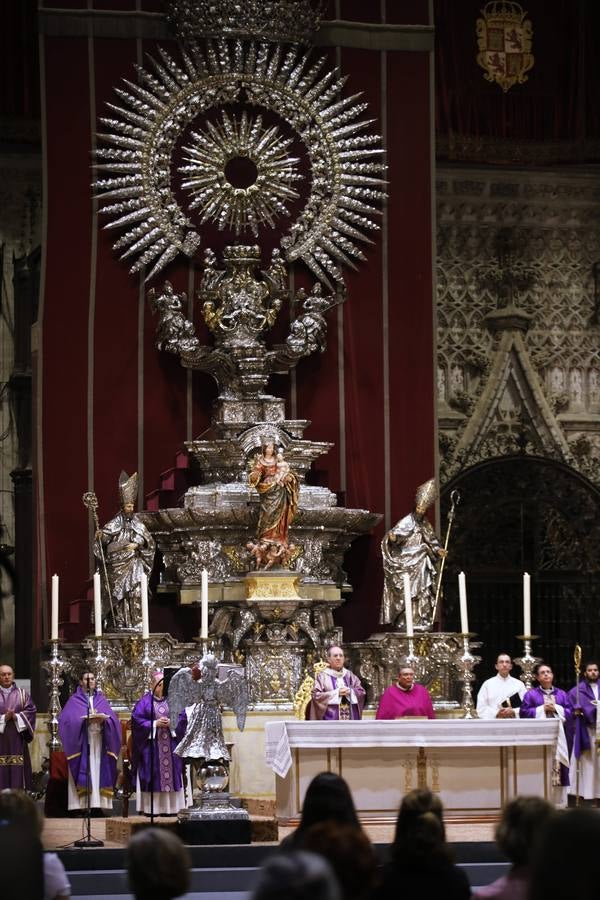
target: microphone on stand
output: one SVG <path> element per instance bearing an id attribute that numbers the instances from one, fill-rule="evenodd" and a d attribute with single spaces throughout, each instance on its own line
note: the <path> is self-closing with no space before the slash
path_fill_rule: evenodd
<path id="1" fill-rule="evenodd" d="M 87 673 L 85 679 L 88 700 L 87 704 L 86 725 L 87 750 L 86 755 L 86 795 L 87 799 L 86 806 L 86 827 L 87 835 L 79 840 L 74 842 L 73 846 L 80 848 L 91 848 L 104 846 L 104 841 L 91 837 L 91 765 L 90 726 L 90 717 L 93 695 L 91 690 L 89 673 Z"/>
<path id="2" fill-rule="evenodd" d="M 156 698 L 155 693 L 156 689 L 162 684 L 164 687 L 164 675 L 155 684 L 151 683 L 150 725 L 150 817 L 151 826 L 154 824 L 154 768 L 156 735 L 155 731 L 154 704 Z M 160 777 L 160 771 L 157 776 Z"/>

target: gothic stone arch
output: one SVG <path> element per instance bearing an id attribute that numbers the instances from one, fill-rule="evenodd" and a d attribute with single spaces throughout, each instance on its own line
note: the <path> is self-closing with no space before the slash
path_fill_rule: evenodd
<path id="1" fill-rule="evenodd" d="M 573 681 L 572 652 L 575 643 L 581 643 L 585 656 L 600 654 L 600 490 L 577 471 L 562 463 L 542 457 L 518 454 L 486 460 L 462 472 L 444 486 L 441 498 L 442 522 L 446 521 L 450 492 L 457 488 L 462 495 L 453 530 L 445 580 L 444 628 L 457 628 L 457 572 L 467 572 L 470 626 L 483 642 L 479 680 L 493 673 L 495 654 L 502 649 L 516 656 L 523 647 L 514 637 L 522 632 L 522 575 L 525 570 L 532 576 L 532 630 L 541 637 L 534 643 L 534 651 L 553 665 L 558 683 L 568 687 Z"/>

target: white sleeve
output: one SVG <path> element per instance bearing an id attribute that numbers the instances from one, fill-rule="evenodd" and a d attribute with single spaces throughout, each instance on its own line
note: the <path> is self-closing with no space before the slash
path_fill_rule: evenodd
<path id="1" fill-rule="evenodd" d="M 477 697 L 477 714 L 480 719 L 491 719 L 495 718 L 498 711 L 497 706 L 492 704 L 489 695 L 489 690 L 488 685 L 484 682 L 479 691 Z"/>
<path id="2" fill-rule="evenodd" d="M 543 704 L 537 707 L 536 708 L 536 713 L 535 718 L 537 719 L 541 719 L 546 718 L 545 709 Z"/>
<path id="3" fill-rule="evenodd" d="M 337 688 L 332 691 L 332 695 L 328 702 L 328 705 L 339 705 L 340 701 L 339 688 Z"/>
<path id="4" fill-rule="evenodd" d="M 15 721 L 16 727 L 19 732 L 22 732 L 26 730 L 28 726 L 26 721 L 21 713 L 15 713 Z"/>
<path id="5" fill-rule="evenodd" d="M 6 723 L 5 714 L 0 715 L 0 734 L 4 733 Z"/>

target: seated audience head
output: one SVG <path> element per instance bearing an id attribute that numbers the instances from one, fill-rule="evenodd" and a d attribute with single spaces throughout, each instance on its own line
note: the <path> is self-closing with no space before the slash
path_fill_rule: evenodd
<path id="1" fill-rule="evenodd" d="M 323 857 L 301 850 L 271 856 L 260 871 L 255 889 L 251 896 L 253 900 L 342 900 L 342 895 L 331 866 Z"/>
<path id="2" fill-rule="evenodd" d="M 534 847 L 541 831 L 555 811 L 554 807 L 541 797 L 517 797 L 506 804 L 496 830 L 496 840 L 500 848 L 515 867 L 524 867 L 528 865 Z"/>
<path id="3" fill-rule="evenodd" d="M 427 862 L 450 862 L 450 855 L 445 840 L 445 830 L 443 820 L 443 807 L 439 798 L 427 789 L 416 789 L 405 795 L 402 801 L 397 819 L 395 837 L 391 848 L 392 856 L 395 860 L 404 864 Z"/>
<path id="4" fill-rule="evenodd" d="M 10 789 L 0 790 L 0 856 L 1 888 L 0 895 L 3 900 L 22 900 L 44 896 L 43 852 L 41 842 L 42 820 L 35 802 L 25 791 Z"/>
<path id="5" fill-rule="evenodd" d="M 529 900 L 594 900 L 598 897 L 600 880 L 600 815 L 596 809 L 571 809 L 555 813 L 548 821 L 542 831 L 531 858 Z"/>
<path id="6" fill-rule="evenodd" d="M 35 802 L 29 794 L 22 790 L 5 789 L 0 791 L 0 819 L 7 822 L 27 828 L 34 837 L 41 837 L 43 823 L 41 815 Z"/>
<path id="7" fill-rule="evenodd" d="M 326 821 L 334 821 L 339 825 L 346 824 L 358 829 L 360 827 L 353 800 L 348 787 L 343 778 L 331 772 L 323 772 L 313 778 L 307 789 L 303 804 L 301 820 L 298 831 L 303 831 L 316 824 Z"/>
<path id="8" fill-rule="evenodd" d="M 372 844 L 364 832 L 350 825 L 341 825 L 333 821 L 313 825 L 304 835 L 301 848 L 322 856 L 330 863 L 337 878 L 344 900 L 362 900 L 371 896 L 375 884 L 377 868 L 377 860 Z"/>
<path id="9" fill-rule="evenodd" d="M 189 889 L 191 860 L 187 849 L 176 835 L 162 828 L 146 828 L 133 835 L 128 846 L 128 871 L 130 887 L 137 900 L 169 900 L 182 895 Z"/>

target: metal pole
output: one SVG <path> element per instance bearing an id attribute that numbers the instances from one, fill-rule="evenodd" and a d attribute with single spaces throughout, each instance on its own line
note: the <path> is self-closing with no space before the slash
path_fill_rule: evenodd
<path id="1" fill-rule="evenodd" d="M 450 534 L 456 510 L 461 498 L 458 490 L 453 490 L 450 495 L 451 507 L 448 514 L 448 525 L 443 549 L 447 552 Z M 432 618 L 432 626 L 435 621 L 439 598 L 441 590 L 442 578 L 446 555 L 444 555 L 441 560 L 438 576 Z"/>

